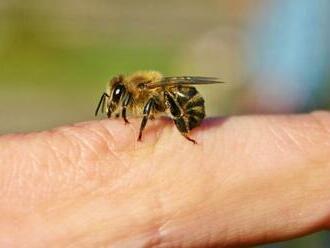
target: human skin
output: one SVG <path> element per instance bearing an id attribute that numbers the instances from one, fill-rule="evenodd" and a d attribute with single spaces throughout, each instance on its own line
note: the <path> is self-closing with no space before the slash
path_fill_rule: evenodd
<path id="1" fill-rule="evenodd" d="M 0 247 L 225 247 L 246 246 L 288 239 L 330 228 L 330 113 L 320 111 L 305 115 L 248 116 L 208 119 L 190 135 L 199 142 L 196 146 L 182 137 L 170 120 L 164 119 L 149 122 L 144 132 L 142 142 L 136 142 L 140 120 L 133 119 L 129 125 L 125 125 L 122 120 L 107 120 L 88 122 L 37 133 L 5 135 L 0 138 Z"/>

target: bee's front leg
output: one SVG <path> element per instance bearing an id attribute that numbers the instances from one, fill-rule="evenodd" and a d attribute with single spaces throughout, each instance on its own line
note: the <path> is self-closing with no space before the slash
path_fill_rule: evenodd
<path id="1" fill-rule="evenodd" d="M 104 112 L 106 99 L 107 98 L 111 97 L 106 93 L 103 93 L 100 99 L 95 112 L 95 116 L 97 116 L 100 108 L 101 108 L 102 113 Z"/>

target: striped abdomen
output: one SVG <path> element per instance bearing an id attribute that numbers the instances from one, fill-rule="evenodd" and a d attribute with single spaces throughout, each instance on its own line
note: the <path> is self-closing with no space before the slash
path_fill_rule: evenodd
<path id="1" fill-rule="evenodd" d="M 174 102 L 169 104 L 172 115 L 175 123 L 180 132 L 187 133 L 194 128 L 200 125 L 201 121 L 205 118 L 205 111 L 204 100 L 197 90 L 193 87 L 189 86 L 179 86 L 177 87 L 171 88 L 170 92 L 173 98 Z M 172 109 L 175 104 L 179 109 Z M 172 99 L 168 99 L 169 103 Z"/>

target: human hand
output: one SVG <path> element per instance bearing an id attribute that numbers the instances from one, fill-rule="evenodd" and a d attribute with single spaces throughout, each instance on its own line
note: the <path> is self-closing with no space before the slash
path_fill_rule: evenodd
<path id="1" fill-rule="evenodd" d="M 130 125 L 126 125 L 120 120 L 95 121 L 38 133 L 8 135 L 0 137 L 0 247 L 158 247 L 245 246 L 288 239 L 329 228 L 330 224 L 330 114 L 326 112 L 316 112 L 311 114 L 283 116 L 246 116 L 223 119 L 208 119 L 198 128 L 192 132 L 192 136 L 199 143 L 195 145 L 183 138 L 170 121 L 165 119 L 149 122 L 141 142 L 136 141 L 140 120 L 132 120 Z"/>

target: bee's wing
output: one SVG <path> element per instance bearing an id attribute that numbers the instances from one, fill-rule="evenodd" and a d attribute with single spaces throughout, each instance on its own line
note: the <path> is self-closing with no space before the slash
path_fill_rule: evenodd
<path id="1" fill-rule="evenodd" d="M 165 86 L 187 85 L 195 85 L 200 84 L 198 85 L 207 84 L 211 84 L 224 83 L 217 78 L 215 77 L 210 77 L 190 76 L 181 76 L 179 77 L 163 77 L 161 81 L 150 83 L 148 84 L 148 88 L 153 88 Z"/>

